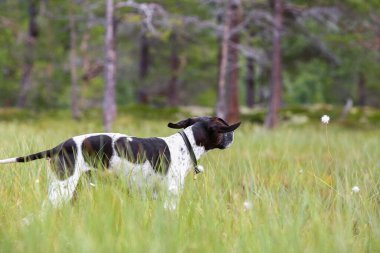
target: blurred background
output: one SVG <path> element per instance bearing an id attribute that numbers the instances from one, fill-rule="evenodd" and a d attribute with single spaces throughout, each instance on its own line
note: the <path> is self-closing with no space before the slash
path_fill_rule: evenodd
<path id="1" fill-rule="evenodd" d="M 12 115 L 20 110 L 36 112 L 55 110 L 70 110 L 73 118 L 79 120 L 90 110 L 97 108 L 102 110 L 104 127 L 110 132 L 118 111 L 147 110 L 154 108 L 183 108 L 195 114 L 215 114 L 232 122 L 244 119 L 260 123 L 270 128 L 277 126 L 282 121 L 306 122 L 311 118 L 320 117 L 322 113 L 328 113 L 344 121 L 350 119 L 356 122 L 380 122 L 380 114 L 376 109 L 380 104 L 380 73 L 379 69 L 380 51 L 380 2 L 376 0 L 344 0 L 340 1 L 324 0 L 307 1 L 303 0 L 163 0 L 159 1 L 77 0 L 0 0 L 0 115 Z"/>

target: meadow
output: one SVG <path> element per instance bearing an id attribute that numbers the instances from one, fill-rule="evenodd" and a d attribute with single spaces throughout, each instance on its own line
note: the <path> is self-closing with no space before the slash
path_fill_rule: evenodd
<path id="1" fill-rule="evenodd" d="M 324 125 L 317 121 L 300 126 L 292 125 L 283 126 L 273 132 L 245 121 L 235 134 L 235 141 L 230 149 L 211 151 L 199 160 L 206 170 L 195 179 L 189 173 L 178 210 L 171 212 L 163 208 L 163 199 L 152 200 L 130 192 L 123 181 L 102 171 L 95 175 L 96 187 L 90 186 L 86 180 L 82 180 L 80 192 L 74 203 L 67 205 L 60 209 L 49 209 L 43 219 L 36 219 L 26 226 L 22 219 L 32 213 L 38 214 L 47 194 L 46 161 L 41 160 L 25 164 L 1 165 L 0 170 L 0 252 L 380 252 L 380 135 L 376 128 L 365 129 L 348 128 L 336 123 L 333 118 L 330 124 Z M 72 136 L 85 133 L 102 131 L 100 115 L 77 123 L 66 116 L 45 116 L 36 118 L 0 121 L 0 158 L 13 157 L 49 148 Z M 137 117 L 122 113 L 114 127 L 114 131 L 142 137 L 171 135 L 176 131 L 165 126 L 170 121 L 180 120 L 180 114 L 176 118 L 162 117 Z M 357 185 L 360 190 L 355 192 L 351 189 Z"/>

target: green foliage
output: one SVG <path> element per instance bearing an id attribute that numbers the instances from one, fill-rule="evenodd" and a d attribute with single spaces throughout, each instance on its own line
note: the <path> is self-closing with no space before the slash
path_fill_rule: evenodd
<path id="1" fill-rule="evenodd" d="M 285 77 L 285 101 L 289 103 L 301 104 L 314 103 L 323 103 L 325 98 L 324 88 L 334 82 L 328 74 L 329 70 L 327 66 L 319 61 L 315 60 L 308 63 L 300 63 L 298 68 L 303 68 L 298 74 L 288 78 Z"/>
<path id="2" fill-rule="evenodd" d="M 378 99 L 380 92 L 379 83 L 380 73 L 377 69 L 379 52 L 376 48 L 377 36 L 376 32 L 379 4 L 377 0 L 367 1 L 349 0 L 337 3 L 330 0 L 307 1 L 298 0 L 286 4 L 304 13 L 311 9 L 315 11 L 320 7 L 328 9 L 332 7 L 338 8 L 341 14 L 337 23 L 333 26 L 326 15 L 316 18 L 312 15 L 302 20 L 301 24 L 295 22 L 295 17 L 286 12 L 282 46 L 283 50 L 285 98 L 287 104 L 303 104 L 322 103 L 343 104 L 349 97 L 357 100 L 358 76 L 360 72 L 365 76 L 369 105 L 380 106 Z M 181 92 L 180 96 L 182 104 L 194 104 L 199 102 L 203 105 L 214 106 L 218 76 L 218 63 L 219 41 L 215 28 L 206 28 L 205 23 L 217 23 L 217 13 L 223 9 L 222 5 L 212 1 L 198 1 L 188 0 L 182 1 L 167 0 L 163 1 L 152 1 L 162 6 L 168 12 L 168 23 L 153 22 L 159 34 L 148 33 L 150 49 L 150 62 L 148 74 L 145 78 L 140 78 L 139 74 L 141 33 L 146 31 L 142 24 L 143 18 L 134 8 L 120 8 L 116 10 L 117 30 L 117 101 L 120 106 L 134 104 L 140 91 L 147 91 L 150 103 L 156 105 L 167 105 L 167 89 L 169 81 L 173 74 L 170 64 L 171 46 L 169 38 L 174 32 L 179 36 L 176 46 L 181 64 L 178 79 Z M 29 95 L 31 107 L 39 109 L 57 107 L 70 107 L 71 84 L 69 69 L 70 32 L 68 18 L 71 12 L 76 18 L 76 26 L 78 54 L 77 69 L 83 101 L 94 104 L 102 99 L 104 88 L 104 80 L 102 72 L 87 82 L 82 79 L 86 73 L 84 67 L 85 57 L 91 67 L 104 62 L 104 1 L 80 1 L 75 4 L 65 1 L 38 1 L 39 12 L 37 20 L 40 33 L 35 45 L 34 62 L 32 73 L 33 88 Z M 29 49 L 25 42 L 28 29 L 28 4 L 24 1 L 1 1 L 0 6 L 2 32 L 0 36 L 0 106 L 14 106 L 18 96 L 25 60 L 25 54 Z M 255 62 L 256 73 L 257 93 L 267 89 L 270 82 L 271 27 L 267 21 L 256 21 L 257 16 L 251 23 L 241 31 L 241 43 L 244 48 L 252 46 L 261 50 L 268 60 Z M 270 13 L 272 11 L 266 0 L 258 1 L 242 1 L 245 18 L 252 10 Z M 240 76 L 241 104 L 244 104 L 246 63 L 242 49 L 239 62 Z M 326 55 L 327 51 L 339 59 L 339 64 L 334 64 Z M 184 23 L 184 17 L 190 17 L 201 22 L 188 24 Z M 82 50 L 87 42 L 87 51 Z"/>
<path id="3" fill-rule="evenodd" d="M 202 92 L 197 98 L 195 101 L 197 105 L 209 107 L 213 107 L 216 104 L 217 98 L 215 91 L 213 88 L 207 90 Z"/>
<path id="4" fill-rule="evenodd" d="M 249 113 L 242 114 L 241 116 L 242 120 L 252 123 L 260 124 L 260 125 L 264 124 L 265 120 L 266 112 L 265 110 L 257 110 L 257 109 Z"/>
<path id="5" fill-rule="evenodd" d="M 374 129 L 380 127 L 380 111 L 376 109 L 368 107 L 353 107 L 343 119 L 342 117 L 343 107 L 324 104 L 314 104 L 309 106 L 301 105 L 292 105 L 284 107 L 279 113 L 282 120 L 285 125 L 305 125 L 316 124 L 321 121 L 321 116 L 326 114 L 330 116 L 333 123 L 345 127 L 359 129 Z M 266 110 L 258 108 L 245 112 L 241 116 L 242 120 L 261 125 L 263 124 L 265 120 Z"/>
<path id="6" fill-rule="evenodd" d="M 122 114 L 126 114 L 130 116 L 132 116 L 138 119 L 142 119 L 145 118 L 153 120 L 160 120 L 158 119 L 165 120 L 163 119 L 169 120 L 175 118 L 188 116 L 188 113 L 183 112 L 178 108 L 167 108 L 169 107 L 161 108 L 155 108 L 151 106 L 143 105 L 131 105 L 120 108 L 119 113 Z"/>

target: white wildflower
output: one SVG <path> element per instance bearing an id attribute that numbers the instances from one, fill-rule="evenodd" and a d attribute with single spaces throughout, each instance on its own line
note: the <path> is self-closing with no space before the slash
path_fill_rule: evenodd
<path id="1" fill-rule="evenodd" d="M 355 187 L 352 187 L 352 192 L 354 193 L 358 193 L 360 190 L 361 189 L 357 186 L 353 186 Z"/>
<path id="2" fill-rule="evenodd" d="M 247 202 L 246 200 L 243 204 L 245 210 L 251 210 L 253 207 L 253 203 L 252 202 L 247 200 Z"/>
<path id="3" fill-rule="evenodd" d="M 327 115 L 323 115 L 321 118 L 321 122 L 324 124 L 328 124 L 330 120 L 330 117 Z"/>
<path id="4" fill-rule="evenodd" d="M 29 215 L 23 218 L 22 220 L 22 224 L 25 226 L 29 226 L 34 220 L 34 216 L 33 214 L 29 214 Z"/>

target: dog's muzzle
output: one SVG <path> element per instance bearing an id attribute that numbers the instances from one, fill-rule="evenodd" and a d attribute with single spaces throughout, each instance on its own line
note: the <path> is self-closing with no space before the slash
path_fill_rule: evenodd
<path id="1" fill-rule="evenodd" d="M 221 145 L 220 149 L 225 149 L 231 146 L 233 142 L 234 138 L 234 133 L 232 132 L 227 132 L 229 133 L 225 133 L 223 137 L 223 141 Z"/>

